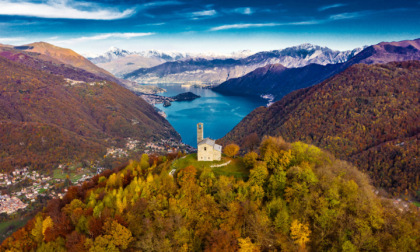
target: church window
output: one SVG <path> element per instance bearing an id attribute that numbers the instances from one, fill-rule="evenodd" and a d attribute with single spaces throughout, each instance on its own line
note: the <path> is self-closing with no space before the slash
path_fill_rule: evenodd
<path id="1" fill-rule="evenodd" d="M 206 151 L 206 147 L 204 147 L 204 151 Z"/>

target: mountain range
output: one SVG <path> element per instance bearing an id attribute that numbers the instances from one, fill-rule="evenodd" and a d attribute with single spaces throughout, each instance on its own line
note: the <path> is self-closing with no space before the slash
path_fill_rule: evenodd
<path id="1" fill-rule="evenodd" d="M 272 94 L 277 101 L 269 106 L 256 108 L 219 142 L 228 150 L 228 143 L 236 143 L 242 146 L 243 157 L 224 156 L 222 162 L 197 162 L 196 154 L 172 153 L 162 156 L 143 154 L 140 160 L 133 160 L 111 170 L 106 170 L 77 186 L 70 186 L 63 197 L 50 200 L 46 207 L 0 245 L 0 251 L 168 251 L 186 250 L 201 251 L 417 251 L 420 246 L 419 209 L 409 202 L 388 199 L 372 187 L 368 178 L 349 163 L 368 173 L 374 185 L 397 195 L 416 195 L 419 201 L 420 77 L 420 39 L 411 41 L 384 43 L 348 52 L 338 52 L 307 44 L 281 51 L 264 52 L 245 57 L 231 58 L 179 58 L 174 61 L 146 54 L 140 55 L 117 49 L 98 64 L 116 63 L 131 66 L 151 59 L 165 63 L 126 74 L 127 79 L 139 81 L 183 81 L 218 84 L 221 79 L 231 79 L 236 75 L 242 77 L 224 82 L 214 90 L 239 95 Z M 40 42 L 21 46 L 0 45 L 0 167 L 7 173 L 15 168 L 29 165 L 35 169 L 47 169 L 59 164 L 80 161 L 94 161 L 105 153 L 106 148 L 123 146 L 129 138 L 145 142 L 172 139 L 179 142 L 180 136 L 153 107 L 122 86 L 125 83 L 71 50 Z"/>
<path id="2" fill-rule="evenodd" d="M 4 169 L 8 170 L 30 164 L 35 168 L 49 167 L 60 162 L 73 161 L 84 159 L 93 160 L 104 154 L 107 147 L 124 144 L 126 137 L 144 141 L 172 138 L 176 140 L 180 139 L 179 135 L 166 120 L 157 113 L 153 107 L 127 89 L 112 81 L 115 77 L 94 65 L 86 59 L 70 50 L 57 47 L 44 43 L 36 43 L 19 47 L 5 46 L 0 46 L 0 67 L 1 71 L 0 82 L 0 141 L 1 145 L 0 154 L 0 166 Z"/>
<path id="3" fill-rule="evenodd" d="M 108 70 L 114 74 L 120 77 L 141 83 L 184 83 L 188 82 L 192 83 L 209 84 L 217 85 L 229 79 L 242 76 L 258 68 L 271 64 L 280 63 L 287 67 L 299 67 L 314 63 L 325 65 L 345 62 L 363 49 L 361 48 L 342 52 L 323 47 L 308 44 L 301 45 L 280 50 L 261 52 L 252 55 L 250 51 L 243 51 L 225 55 L 215 54 L 172 54 L 164 58 L 165 53 L 155 51 L 139 53 L 133 53 L 118 49 L 112 49 L 101 56 L 94 58 L 90 58 L 91 61 Z M 160 64 L 156 59 L 167 62 Z M 136 66 L 138 68 L 133 71 Z"/>
<path id="4" fill-rule="evenodd" d="M 200 58 L 209 60 L 214 59 L 219 59 L 234 58 L 234 59 L 247 57 L 252 54 L 250 51 L 241 51 L 228 54 L 208 53 L 191 53 L 169 52 L 164 52 L 157 50 L 152 50 L 137 52 L 132 52 L 114 47 L 111 47 L 108 51 L 100 55 L 93 57 L 89 57 L 87 58 L 98 66 L 109 71 L 117 77 L 122 77 L 126 74 L 130 73 L 140 68 L 150 68 L 162 64 L 166 62 L 181 61 L 189 59 L 193 59 Z"/>
<path id="5" fill-rule="evenodd" d="M 350 161 L 370 175 L 375 186 L 385 188 L 395 193 L 401 193 L 407 190 L 414 193 L 419 187 L 418 181 L 420 162 L 418 158 L 420 154 L 418 146 L 420 137 L 419 124 L 419 114 L 420 61 L 405 61 L 371 65 L 357 64 L 351 66 L 343 72 L 317 85 L 292 92 L 270 106 L 257 108 L 243 119 L 238 125 L 220 141 L 224 144 L 235 142 L 245 147 L 250 143 L 250 136 L 261 138 L 266 135 L 276 135 L 284 137 L 287 141 L 294 141 L 298 140 L 324 148 L 340 158 Z M 379 48 L 386 48 L 386 43 Z M 365 61 L 371 60 L 366 56 Z"/>
<path id="6" fill-rule="evenodd" d="M 363 63 L 367 64 L 384 63 L 395 61 L 414 60 L 420 60 L 420 39 L 416 40 L 386 43 L 381 43 L 377 45 L 369 46 L 343 63 L 322 65 L 318 64 L 310 64 L 304 67 L 292 68 L 288 68 L 283 65 L 278 64 L 274 65 L 267 65 L 252 72 L 242 77 L 231 79 L 214 88 L 215 91 L 231 95 L 244 95 L 259 96 L 269 94 L 278 100 L 292 91 L 319 83 L 329 78 L 355 64 Z"/>

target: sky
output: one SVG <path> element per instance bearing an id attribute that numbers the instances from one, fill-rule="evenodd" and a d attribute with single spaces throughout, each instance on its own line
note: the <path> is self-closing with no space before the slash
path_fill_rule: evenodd
<path id="1" fill-rule="evenodd" d="M 199 53 L 204 52 L 226 53 L 243 50 L 260 51 L 280 49 L 305 43 L 310 43 L 328 47 L 337 50 L 347 50 L 384 41 L 396 41 L 420 38 L 420 0 L 389 1 L 385 0 L 353 0 L 331 1 L 296 0 L 273 1 L 259 0 L 230 0 L 196 1 L 178 0 L 137 1 L 94 0 L 90 1 L 63 0 L 0 0 L 0 43 L 6 44 L 19 45 L 40 41 L 48 42 L 58 46 L 70 48 L 81 54 L 93 54 L 105 52 L 112 46 L 132 51 L 157 50 Z"/>

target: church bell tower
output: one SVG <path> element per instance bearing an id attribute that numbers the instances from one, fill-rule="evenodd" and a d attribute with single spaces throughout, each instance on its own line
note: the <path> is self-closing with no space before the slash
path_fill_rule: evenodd
<path id="1" fill-rule="evenodd" d="M 197 144 L 203 140 L 203 123 L 198 123 L 197 126 Z"/>

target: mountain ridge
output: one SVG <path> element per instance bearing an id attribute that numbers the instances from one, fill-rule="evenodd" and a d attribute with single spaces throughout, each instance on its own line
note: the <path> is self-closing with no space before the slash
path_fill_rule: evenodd
<path id="1" fill-rule="evenodd" d="M 344 71 L 314 86 L 295 91 L 287 95 L 267 108 L 263 107 L 257 108 L 249 114 L 230 132 L 220 141 L 225 144 L 231 141 L 243 145 L 247 142 L 245 136 L 255 133 L 260 137 L 267 135 L 281 135 L 287 140 L 301 140 L 324 148 L 341 158 L 349 160 L 371 175 L 375 186 L 387 188 L 396 193 L 400 193 L 407 189 L 412 193 L 418 189 L 419 185 L 415 179 L 418 174 L 419 161 L 415 157 L 419 155 L 418 149 L 420 136 L 418 131 L 419 91 L 420 61 L 405 61 L 371 65 L 361 64 L 355 64 Z"/>
<path id="2" fill-rule="evenodd" d="M 141 68 L 129 73 L 123 75 L 123 78 L 140 83 L 156 84 L 157 83 L 178 83 L 193 82 L 203 84 L 217 85 L 227 80 L 242 76 L 260 67 L 270 64 L 280 63 L 287 67 L 301 67 L 312 63 L 316 63 L 324 65 L 332 63 L 340 63 L 344 62 L 362 50 L 361 48 L 342 52 L 332 50 L 326 47 L 315 46 L 308 44 L 303 44 L 299 46 L 286 48 L 282 50 L 276 50 L 257 53 L 244 58 L 219 58 L 209 59 L 197 57 L 193 58 L 188 58 L 178 61 L 172 62 L 168 62 L 149 68 Z"/>
<path id="3" fill-rule="evenodd" d="M 111 147 L 129 137 L 143 141 L 157 140 L 161 138 L 180 140 L 179 135 L 166 120 L 157 113 L 154 108 L 142 99 L 118 84 L 110 81 L 79 68 L 54 61 L 45 61 L 46 57 L 42 57 L 37 53 L 2 47 L 0 51 L 0 67 L 2 74 L 0 78 L 0 139 L 1 145 L 0 154 L 1 158 L 0 165 L 3 169 L 9 170 L 27 165 L 31 165 L 37 169 L 49 168 L 58 163 L 67 161 L 85 159 L 94 160 L 103 155 L 107 147 Z"/>
<path id="4" fill-rule="evenodd" d="M 392 43 L 383 42 L 379 44 L 367 47 L 343 63 L 322 65 L 316 64 L 310 64 L 303 67 L 283 69 L 285 71 L 266 72 L 257 70 L 241 77 L 228 80 L 213 89 L 215 91 L 231 95 L 250 95 L 259 96 L 268 94 L 274 96 L 276 101 L 286 94 L 300 88 L 305 88 L 321 82 L 343 71 L 354 64 L 363 63 L 367 64 L 382 63 L 387 63 L 393 61 L 420 60 L 420 50 L 416 49 L 420 47 L 420 39 L 410 41 L 390 42 Z"/>
<path id="5" fill-rule="evenodd" d="M 121 83 L 117 78 L 107 71 L 97 66 L 91 62 L 87 59 L 70 49 L 60 47 L 50 44 L 46 42 L 36 42 L 21 46 L 15 46 L 14 49 L 21 50 L 27 52 L 38 53 L 44 56 L 47 56 L 58 61 L 84 70 L 92 73 L 104 79 L 114 82 Z"/>

